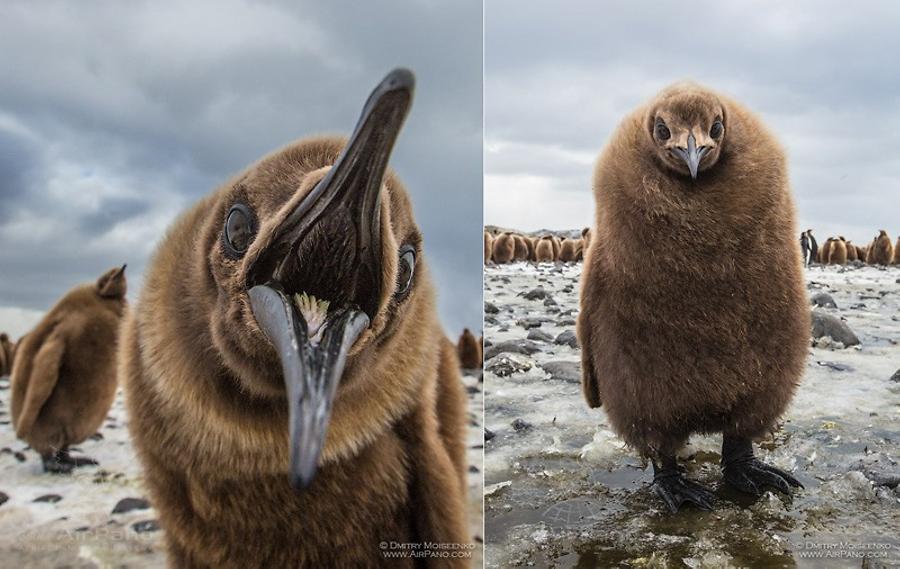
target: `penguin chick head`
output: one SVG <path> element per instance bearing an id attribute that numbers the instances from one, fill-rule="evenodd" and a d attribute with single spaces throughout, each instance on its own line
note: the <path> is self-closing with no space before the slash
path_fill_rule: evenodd
<path id="1" fill-rule="evenodd" d="M 125 275 L 126 264 L 120 267 L 111 269 L 104 273 L 96 282 L 96 289 L 99 296 L 103 298 L 114 299 L 120 299 L 124 298 L 127 292 L 127 283 Z"/>
<path id="2" fill-rule="evenodd" d="M 650 106 L 645 119 L 646 138 L 651 153 L 664 168 L 682 175 L 688 175 L 695 180 L 704 172 L 710 170 L 718 161 L 727 136 L 726 114 L 724 105 L 713 92 L 694 84 L 682 83 L 670 87 L 661 92 Z"/>
<path id="3" fill-rule="evenodd" d="M 404 190 L 387 170 L 389 157 L 412 102 L 414 79 L 408 70 L 394 70 L 374 89 L 348 142 L 322 137 L 297 142 L 260 160 L 216 194 L 205 231 L 206 260 L 216 303 L 210 311 L 212 341 L 225 365 L 240 384 L 241 390 L 258 397 L 286 397 L 289 415 L 290 479 L 295 486 L 304 487 L 312 481 L 324 443 L 333 403 L 340 383 L 363 381 L 359 361 L 365 360 L 395 331 L 397 321 L 415 297 L 416 261 L 422 246 Z M 347 376 L 343 373 L 352 354 Z"/>

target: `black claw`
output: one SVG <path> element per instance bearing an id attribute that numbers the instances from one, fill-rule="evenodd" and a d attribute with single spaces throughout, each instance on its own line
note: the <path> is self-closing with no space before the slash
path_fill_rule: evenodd
<path id="1" fill-rule="evenodd" d="M 803 485 L 790 474 L 757 459 L 753 454 L 751 442 L 747 439 L 726 438 L 723 443 L 723 456 L 722 460 L 725 482 L 740 491 L 758 496 L 762 495 L 762 490 L 767 487 L 774 489 L 788 495 L 792 494 L 791 486 L 803 488 Z"/>
<path id="2" fill-rule="evenodd" d="M 677 513 L 680 507 L 686 503 L 692 504 L 704 510 L 712 510 L 714 497 L 712 492 L 698 483 L 684 478 L 681 472 L 675 467 L 671 466 L 661 470 L 654 464 L 655 472 L 653 486 L 656 493 L 664 502 L 671 513 Z"/>
<path id="3" fill-rule="evenodd" d="M 68 450 L 62 450 L 49 455 L 42 456 L 42 460 L 44 471 L 48 473 L 59 474 L 69 474 L 77 467 L 98 465 L 97 461 L 88 457 L 74 457 L 69 454 Z"/>

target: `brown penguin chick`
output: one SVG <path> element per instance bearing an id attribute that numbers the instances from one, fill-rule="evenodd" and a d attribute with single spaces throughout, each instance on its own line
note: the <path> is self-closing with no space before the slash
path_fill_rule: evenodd
<path id="1" fill-rule="evenodd" d="M 536 262 L 553 262 L 554 257 L 552 237 L 548 236 L 543 236 L 538 242 L 535 249 L 535 254 Z"/>
<path id="2" fill-rule="evenodd" d="M 581 239 L 566 239 L 562 242 L 559 257 L 559 261 L 568 263 L 577 262 L 581 250 Z"/>
<path id="3" fill-rule="evenodd" d="M 823 245 L 820 252 L 822 264 L 831 264 L 830 255 L 831 249 L 835 240 L 834 238 L 829 237 Z"/>
<path id="4" fill-rule="evenodd" d="M 412 100 L 413 75 L 396 69 L 375 88 L 349 141 L 322 137 L 298 141 L 258 161 L 187 211 L 171 228 L 148 268 L 140 301 L 125 325 L 119 368 L 125 386 L 131 432 L 166 539 L 172 567 L 372 567 L 386 564 L 379 542 L 467 543 L 465 484 L 466 401 L 454 345 L 442 333 L 436 312 L 435 295 L 407 191 L 386 164 Z M 411 568 L 413 558 L 390 561 Z M 466 559 L 453 559 L 447 566 L 466 566 Z"/>
<path id="5" fill-rule="evenodd" d="M 502 264 L 509 263 L 513 261 L 515 257 L 515 239 L 511 232 L 506 232 L 497 236 L 493 243 L 493 259 L 495 263 Z"/>
<path id="6" fill-rule="evenodd" d="M 893 264 L 900 264 L 900 236 L 898 236 L 896 243 L 894 246 L 893 259 Z"/>
<path id="7" fill-rule="evenodd" d="M 867 252 L 865 247 L 855 246 L 856 253 L 858 261 L 865 262 Z"/>
<path id="8" fill-rule="evenodd" d="M 487 231 L 484 231 L 484 263 L 488 263 L 492 260 L 493 244 L 493 238 L 492 234 Z"/>
<path id="9" fill-rule="evenodd" d="M 522 236 L 527 248 L 528 254 L 526 261 L 535 261 L 534 239 L 528 236 Z"/>
<path id="10" fill-rule="evenodd" d="M 6 376 L 11 373 L 11 364 L 5 348 L 5 344 L 10 342 L 6 333 L 0 333 L 0 377 Z"/>
<path id="11" fill-rule="evenodd" d="M 519 234 L 513 234 L 514 240 L 514 260 L 517 262 L 527 261 L 529 257 L 529 253 L 527 243 L 527 239 L 523 236 Z"/>
<path id="12" fill-rule="evenodd" d="M 588 227 L 584 227 L 581 233 L 583 245 L 583 249 L 587 250 L 590 246 L 591 234 L 591 229 Z"/>
<path id="13" fill-rule="evenodd" d="M 462 369 L 477 369 L 481 367 L 480 355 L 479 352 L 478 341 L 467 327 L 465 328 L 459 339 L 457 346 L 457 352 Z"/>
<path id="14" fill-rule="evenodd" d="M 710 509 L 712 493 L 682 476 L 675 455 L 693 433 L 723 433 L 722 461 L 726 483 L 757 496 L 767 486 L 786 492 L 799 483 L 791 476 L 754 458 L 752 441 L 771 431 L 791 400 L 804 369 L 810 326 L 799 248 L 796 244 L 794 204 L 789 191 L 785 157 L 776 140 L 753 114 L 734 101 L 694 84 L 677 84 L 625 118 L 597 160 L 593 185 L 596 204 L 594 235 L 582 279 L 578 334 L 582 350 L 583 390 L 590 407 L 604 406 L 613 429 L 630 445 L 654 462 L 654 488 L 673 512 L 685 501 Z"/>
<path id="15" fill-rule="evenodd" d="M 880 230 L 879 234 L 875 239 L 871 247 L 870 260 L 870 264 L 887 265 L 891 264 L 894 256 L 894 248 L 890 238 L 885 230 Z"/>
<path id="16" fill-rule="evenodd" d="M 844 265 L 847 261 L 847 251 L 846 242 L 840 237 L 833 240 L 829 252 L 829 264 Z"/>
<path id="17" fill-rule="evenodd" d="M 553 262 L 559 261 L 559 256 L 561 248 L 561 240 L 556 236 L 551 234 L 551 241 L 553 248 Z"/>
<path id="18" fill-rule="evenodd" d="M 116 355 L 121 321 L 126 311 L 126 280 L 124 266 L 108 271 L 94 283 L 76 287 L 65 295 L 21 341 L 16 351 L 16 365 L 11 379 L 12 417 L 17 435 L 41 455 L 45 472 L 68 473 L 78 466 L 98 464 L 91 458 L 70 456 L 68 446 L 82 442 L 98 431 L 112 404 L 116 389 Z"/>
<path id="19" fill-rule="evenodd" d="M 857 248 L 853 245 L 851 241 L 846 241 L 845 243 L 847 254 L 847 261 L 850 262 L 858 260 Z"/>

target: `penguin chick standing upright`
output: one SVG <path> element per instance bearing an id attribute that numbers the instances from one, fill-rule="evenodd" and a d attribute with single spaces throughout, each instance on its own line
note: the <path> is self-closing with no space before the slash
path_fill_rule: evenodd
<path id="1" fill-rule="evenodd" d="M 0 333 L 0 377 L 10 375 L 12 370 L 13 350 L 13 346 L 10 341 L 8 335 L 5 333 Z"/>
<path id="2" fill-rule="evenodd" d="M 11 379 L 12 417 L 17 436 L 31 445 L 41 456 L 45 472 L 68 473 L 78 466 L 98 464 L 91 458 L 70 456 L 68 446 L 82 442 L 95 433 L 106 417 L 115 396 L 116 386 L 116 359 L 120 323 L 126 311 L 127 284 L 124 265 L 103 274 L 96 283 L 79 286 L 67 293 L 21 341 L 16 350 L 16 365 Z"/>
<path id="3" fill-rule="evenodd" d="M 842 265 L 847 263 L 847 247 L 843 237 L 839 237 L 833 240 L 829 252 L 829 264 L 835 264 Z"/>
<path id="4" fill-rule="evenodd" d="M 792 398 L 804 368 L 810 325 L 784 154 L 773 137 L 753 114 L 737 103 L 695 84 L 676 84 L 624 119 L 596 162 L 593 188 L 596 201 L 595 233 L 582 278 L 578 334 L 582 350 L 583 390 L 590 407 L 604 406 L 614 430 L 654 464 L 654 488 L 672 512 L 686 502 L 710 509 L 713 495 L 702 486 L 683 477 L 675 455 L 693 433 L 723 433 L 722 463 L 727 484 L 757 496 L 768 486 L 787 493 L 800 484 L 791 475 L 754 458 L 752 441 L 770 432 Z"/>
<path id="5" fill-rule="evenodd" d="M 478 341 L 467 327 L 465 328 L 459 339 L 457 346 L 457 353 L 459 358 L 460 364 L 463 369 L 477 369 L 482 367 L 480 359 L 481 357 L 479 352 Z"/>
<path id="6" fill-rule="evenodd" d="M 394 174 L 387 170 L 390 153 L 411 104 L 414 79 L 408 70 L 394 70 L 374 90 L 350 139 L 316 138 L 298 141 L 258 161 L 187 211 L 167 234 L 149 267 L 139 303 L 125 324 L 119 369 L 125 384 L 131 431 L 151 495 L 166 534 L 171 565 L 214 567 L 369 567 L 387 564 L 380 542 L 466 544 L 465 397 L 453 344 L 444 336 L 437 318 L 434 293 L 408 194 Z M 459 556 L 441 566 L 465 566 L 468 560 Z M 390 559 L 397 565 L 411 567 L 415 558 Z"/>
<path id="7" fill-rule="evenodd" d="M 491 261 L 492 257 L 493 243 L 493 236 L 488 232 L 484 230 L 484 263 L 486 264 Z"/>
<path id="8" fill-rule="evenodd" d="M 493 259 L 495 263 L 500 264 L 508 263 L 513 261 L 515 257 L 515 239 L 511 232 L 506 232 L 497 236 L 493 242 Z"/>
<path id="9" fill-rule="evenodd" d="M 880 230 L 871 247 L 868 261 L 870 264 L 889 265 L 893 261 L 894 250 L 892 242 L 886 231 L 887 230 Z"/>
<path id="10" fill-rule="evenodd" d="M 536 262 L 552 262 L 554 259 L 552 237 L 548 236 L 543 236 L 538 242 L 535 248 L 535 258 Z"/>

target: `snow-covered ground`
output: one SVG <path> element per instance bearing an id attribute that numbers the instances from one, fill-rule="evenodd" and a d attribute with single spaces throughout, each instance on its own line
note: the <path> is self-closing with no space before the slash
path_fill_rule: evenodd
<path id="1" fill-rule="evenodd" d="M 16 437 L 11 425 L 9 403 L 10 394 L 8 377 L 0 378 L 0 568 L 62 567 L 77 568 L 135 567 L 165 567 L 163 531 L 157 527 L 155 510 L 140 501 L 146 498 L 140 469 L 127 432 L 127 416 L 120 391 L 97 440 L 90 439 L 79 445 L 73 454 L 91 456 L 99 461 L 99 466 L 78 468 L 69 476 L 43 474 L 39 456 Z M 470 462 L 469 499 L 472 534 L 478 546 L 474 553 L 473 568 L 482 566 L 482 393 L 478 375 L 468 374 L 463 378 L 470 395 L 470 422 L 468 452 Z M 138 500 L 123 503 L 139 507 L 123 513 L 113 513 L 120 500 L 133 497 Z"/>
<path id="2" fill-rule="evenodd" d="M 494 437 L 485 444 L 485 512 L 488 567 L 532 566 L 543 567 L 875 567 L 900 565 L 900 377 L 890 380 L 900 366 L 900 269 L 867 267 L 812 267 L 806 274 L 810 293 L 831 293 L 838 308 L 817 308 L 845 320 L 861 341 L 861 346 L 842 349 L 811 347 L 802 385 L 775 439 L 763 442 L 758 454 L 764 459 L 793 472 L 806 487 L 791 499 L 769 493 L 755 501 L 722 486 L 718 464 L 720 437 L 694 437 L 682 456 L 689 476 L 716 490 L 717 504 L 713 513 L 686 508 L 674 516 L 666 512 L 649 486 L 652 471 L 612 433 L 602 409 L 587 409 L 579 385 L 579 353 L 571 339 L 578 310 L 578 283 L 581 265 L 519 264 L 486 267 L 485 282 L 486 320 L 485 427 Z"/>

